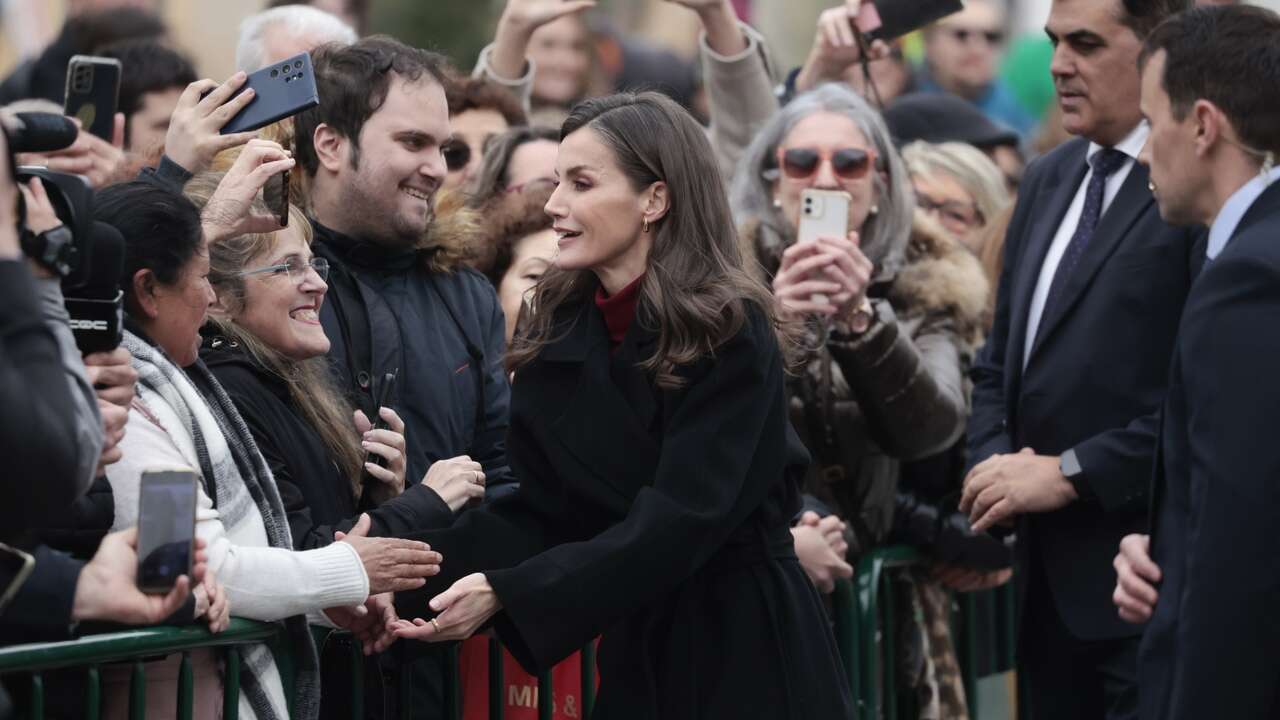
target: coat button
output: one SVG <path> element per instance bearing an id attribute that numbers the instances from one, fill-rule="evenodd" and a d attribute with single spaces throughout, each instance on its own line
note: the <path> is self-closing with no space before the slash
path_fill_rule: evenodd
<path id="1" fill-rule="evenodd" d="M 371 379 L 369 373 L 365 371 L 360 371 L 357 375 L 357 381 L 360 387 L 365 390 L 369 390 Z"/>

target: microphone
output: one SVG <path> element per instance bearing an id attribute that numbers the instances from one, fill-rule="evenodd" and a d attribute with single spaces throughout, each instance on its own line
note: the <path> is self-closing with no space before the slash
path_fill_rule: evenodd
<path id="1" fill-rule="evenodd" d="M 6 125 L 9 132 L 10 151 L 15 153 L 36 152 L 49 152 L 63 149 L 74 143 L 80 130 L 71 119 L 65 116 L 53 113 L 37 112 L 19 112 L 8 115 Z"/>
<path id="2" fill-rule="evenodd" d="M 123 236 L 114 226 L 95 220 L 89 245 L 90 250 L 88 280 L 74 291 L 76 297 L 66 296 L 64 302 L 70 316 L 70 325 L 78 347 L 83 354 L 113 350 L 121 343 L 123 328 L 123 293 L 120 287 L 120 277 L 123 271 L 125 258 L 125 248 Z"/>

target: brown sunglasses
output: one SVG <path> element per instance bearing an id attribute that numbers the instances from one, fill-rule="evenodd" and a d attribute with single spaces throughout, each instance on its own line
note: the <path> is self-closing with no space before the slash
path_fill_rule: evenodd
<path id="1" fill-rule="evenodd" d="M 822 162 L 829 162 L 836 177 L 847 180 L 856 180 L 866 176 L 875 163 L 876 155 L 873 150 L 858 148 L 844 148 L 829 152 L 811 148 L 777 148 L 778 165 L 789 179 L 804 180 L 814 175 Z"/>

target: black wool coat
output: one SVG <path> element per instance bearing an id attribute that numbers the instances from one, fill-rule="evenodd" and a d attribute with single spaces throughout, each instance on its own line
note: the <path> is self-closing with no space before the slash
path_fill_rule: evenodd
<path id="1" fill-rule="evenodd" d="M 463 575 L 484 571 L 504 608 L 495 618 L 497 631 L 517 660 L 530 672 L 550 667 L 599 635 L 599 695 L 594 718 L 850 718 L 851 701 L 820 599 L 795 557 L 788 522 L 799 506 L 799 485 L 809 457 L 788 423 L 782 362 L 773 331 L 757 312 L 733 339 L 679 373 L 689 382 L 679 390 L 660 390 L 636 362 L 652 354 L 657 338 L 636 321 L 612 357 L 603 318 L 594 302 L 562 311 L 555 342 L 515 375 L 507 453 L 521 489 L 463 516 L 452 530 L 420 536 L 445 556 L 442 571 L 421 590 L 399 594 L 396 605 L 402 618 L 428 615 L 427 601 Z"/>
<path id="2" fill-rule="evenodd" d="M 418 482 L 406 481 L 406 492 L 376 508 L 356 498 L 350 482 L 330 457 L 327 447 L 319 434 L 293 404 L 284 381 L 253 360 L 245 350 L 207 329 L 200 355 L 241 413 L 275 479 L 288 517 L 295 550 L 321 548 L 333 542 L 335 531 L 348 531 L 365 511 L 371 518 L 370 536 L 394 536 L 433 527 L 448 527 L 455 517 L 452 511 L 436 492 Z"/>

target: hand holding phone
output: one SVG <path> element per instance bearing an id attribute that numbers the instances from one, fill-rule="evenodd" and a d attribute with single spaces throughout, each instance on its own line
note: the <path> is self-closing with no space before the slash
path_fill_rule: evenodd
<path id="1" fill-rule="evenodd" d="M 142 474 L 140 489 L 138 524 L 138 560 L 137 587 L 145 593 L 168 593 L 173 587 L 179 576 L 191 577 L 194 556 L 195 518 L 198 476 L 194 470 L 188 469 L 149 470 Z"/>
<path id="2" fill-rule="evenodd" d="M 310 54 L 305 52 L 249 73 L 244 86 L 245 90 L 254 90 L 254 97 L 221 128 L 221 134 L 230 134 L 258 129 L 320 104 Z"/>
<path id="3" fill-rule="evenodd" d="M 213 243 L 221 239 L 248 233 L 269 233 L 281 229 L 280 216 L 282 212 L 286 220 L 288 207 L 284 188 L 276 201 L 283 203 L 265 215 L 253 209 L 255 202 L 271 183 L 284 181 L 287 188 L 287 179 L 279 177 L 295 165 L 295 161 L 281 145 L 272 141 L 252 139 L 244 148 L 230 170 L 224 175 L 213 195 L 202 210 L 202 222 L 207 242 Z"/>
<path id="4" fill-rule="evenodd" d="M 801 207 L 797 243 L 812 243 L 823 237 L 844 238 L 848 236 L 848 215 L 851 198 L 849 194 L 842 191 L 807 189 L 801 192 Z M 828 300 L 827 295 L 820 293 L 814 293 L 809 300 L 815 304 L 826 304 Z"/>
<path id="5" fill-rule="evenodd" d="M 386 420 L 381 417 L 381 408 L 389 407 L 394 397 L 394 389 L 397 381 L 398 369 L 385 373 L 379 386 L 372 429 L 373 431 L 382 430 L 388 427 Z M 387 465 L 387 459 L 377 454 L 366 453 L 365 462 L 370 463 L 385 469 Z M 363 481 L 366 485 L 377 480 L 367 470 L 364 474 Z"/>
<path id="6" fill-rule="evenodd" d="M 253 131 L 225 135 L 220 132 L 227 122 L 254 99 L 256 93 L 252 89 L 242 92 L 247 76 L 242 72 L 238 72 L 221 84 L 209 79 L 199 80 L 187 86 L 175 106 L 166 135 L 164 153 L 171 160 L 195 175 L 208 169 L 217 153 L 249 142 L 256 135 Z"/>
<path id="7" fill-rule="evenodd" d="M 64 114 L 79 120 L 82 128 L 106 142 L 113 141 L 122 69 L 120 61 L 111 58 L 82 55 L 75 55 L 68 61 L 64 99 Z"/>

